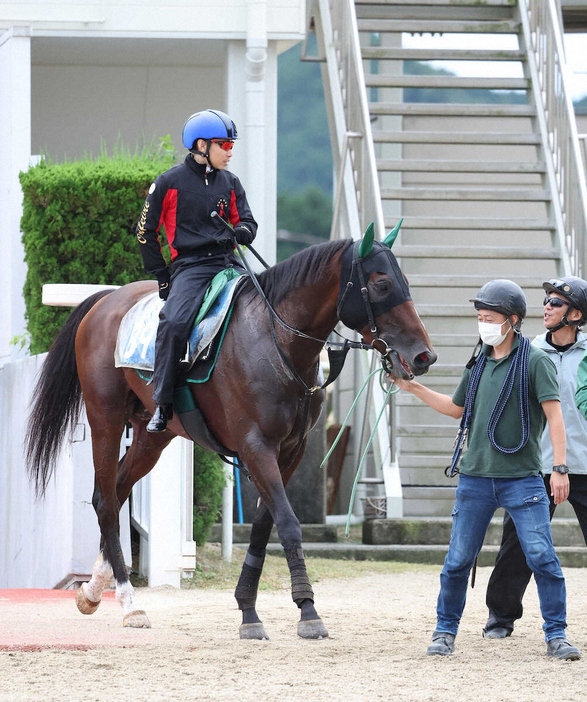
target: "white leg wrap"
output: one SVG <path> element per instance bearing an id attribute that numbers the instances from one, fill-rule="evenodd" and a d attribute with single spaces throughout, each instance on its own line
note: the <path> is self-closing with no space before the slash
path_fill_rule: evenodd
<path id="1" fill-rule="evenodd" d="M 116 590 L 116 599 L 122 607 L 125 615 L 138 609 L 136 603 L 135 592 L 129 580 L 126 583 L 122 584 L 117 583 Z"/>
<path id="2" fill-rule="evenodd" d="M 84 593 L 89 600 L 93 602 L 100 602 L 103 591 L 110 585 L 113 576 L 113 572 L 111 566 L 103 560 L 103 555 L 101 551 L 93 567 L 92 577 L 90 581 L 82 585 Z"/>

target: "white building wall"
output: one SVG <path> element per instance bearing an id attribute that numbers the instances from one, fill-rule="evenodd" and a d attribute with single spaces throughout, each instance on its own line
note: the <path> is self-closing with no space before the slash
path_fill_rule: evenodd
<path id="1" fill-rule="evenodd" d="M 10 257 L 4 289 L 9 291 L 2 304 L 6 311 L 0 337 L 0 364 L 17 355 L 9 340 L 24 333 L 24 308 L 22 290 L 26 273 L 20 240 L 21 197 L 17 174 L 28 167 L 30 154 L 46 153 L 55 161 L 98 154 L 104 145 L 110 153 L 118 142 L 132 151 L 168 135 L 182 154 L 181 129 L 188 115 L 210 106 L 230 112 L 240 132 L 231 167 L 242 181 L 260 226 L 256 248 L 270 264 L 275 260 L 276 218 L 277 55 L 305 36 L 305 0 L 173 0 L 168 4 L 157 0 L 48 0 L 35 2 L 0 0 L 0 205 L 4 226 L 0 234 L 0 246 Z"/>
<path id="2" fill-rule="evenodd" d="M 20 228 L 23 201 L 17 174 L 28 168 L 31 155 L 46 152 L 55 160 L 79 158 L 86 153 L 98 154 L 103 143 L 110 153 L 117 140 L 131 149 L 169 134 L 181 152 L 181 129 L 188 115 L 210 106 L 226 110 L 234 118 L 240 134 L 231 167 L 245 186 L 255 216 L 260 225 L 256 247 L 267 262 L 275 261 L 277 132 L 277 55 L 304 37 L 306 0 L 170 0 L 42 0 L 0 0 L 0 211 L 3 215 L 0 242 L 4 257 L 0 336 L 0 405 L 13 421 L 0 425 L 0 587 L 53 587 L 70 573 L 89 573 L 99 547 L 98 524 L 92 507 L 93 475 L 88 427 L 83 441 L 67 445 L 44 501 L 36 501 L 25 473 L 22 444 L 26 411 L 40 357 L 17 360 L 19 353 L 9 340 L 25 332 L 22 290 L 26 274 Z M 182 544 L 181 563 L 160 563 L 161 578 L 176 580 L 181 569 L 190 569 L 193 557 L 189 540 Z M 182 524 L 188 532 L 189 510 L 186 505 Z M 149 556 L 150 572 L 155 568 L 155 557 Z"/>
<path id="3" fill-rule="evenodd" d="M 65 582 L 73 575 L 89 575 L 99 551 L 99 531 L 97 519 L 91 502 L 94 486 L 94 472 L 92 462 L 90 434 L 83 413 L 72 443 L 66 441 L 44 498 L 37 498 L 25 470 L 24 443 L 26 419 L 38 372 L 45 358 L 44 354 L 6 363 L 0 370 L 0 404 L 8 417 L 12 417 L 14 422 L 0 422 L 0 452 L 2 469 L 0 473 L 0 588 L 53 588 Z M 121 539 L 127 565 L 131 566 L 129 519 L 128 504 L 121 511 Z"/>

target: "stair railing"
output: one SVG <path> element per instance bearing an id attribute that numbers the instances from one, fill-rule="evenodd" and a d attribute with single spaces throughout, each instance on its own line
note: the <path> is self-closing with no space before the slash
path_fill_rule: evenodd
<path id="1" fill-rule="evenodd" d="M 519 0 L 519 7 L 528 57 L 528 65 L 535 90 L 536 108 L 544 145 L 547 169 L 553 200 L 553 214 L 561 257 L 561 274 L 575 274 L 585 278 L 587 274 L 587 194 L 585 168 L 581 154 L 573 105 L 569 88 L 558 0 Z"/>
<path id="2" fill-rule="evenodd" d="M 326 78 L 332 135 L 336 142 L 333 147 L 333 155 L 337 189 L 334 204 L 331 238 L 335 238 L 355 220 L 362 232 L 372 220 L 375 224 L 377 237 L 382 240 L 385 235 L 385 226 L 369 112 L 354 0 L 308 0 L 308 15 L 311 22 L 318 24 L 323 42 L 321 49 L 326 59 Z M 357 235 L 352 229 L 349 235 Z"/>
<path id="3" fill-rule="evenodd" d="M 323 76 L 333 149 L 336 191 L 334 200 L 331 239 L 349 236 L 356 238 L 364 231 L 370 222 L 374 222 L 377 239 L 382 240 L 385 235 L 385 226 L 368 104 L 354 0 L 307 0 L 308 30 L 316 35 L 319 56 L 323 62 Z M 374 461 L 381 471 L 385 485 L 387 500 L 387 517 L 403 517 L 403 507 L 399 469 L 394 457 L 394 442 L 390 440 L 391 412 L 387 411 L 386 420 L 378 424 L 373 443 Z M 367 423 L 371 426 L 384 403 L 384 394 L 380 385 L 371 379 L 366 395 L 365 415 Z M 374 368 L 377 359 L 361 355 L 355 380 L 356 389 Z M 367 432 L 364 425 L 354 449 L 357 466 L 363 450 Z"/>

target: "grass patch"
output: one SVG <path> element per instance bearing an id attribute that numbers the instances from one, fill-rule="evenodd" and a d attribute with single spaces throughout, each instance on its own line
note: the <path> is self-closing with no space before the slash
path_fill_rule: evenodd
<path id="1" fill-rule="evenodd" d="M 306 561 L 310 582 L 315 583 L 330 578 L 349 578 L 372 574 L 391 574 L 409 571 L 423 572 L 438 571 L 439 565 L 433 565 L 386 561 L 362 561 L 308 557 Z M 245 554 L 244 549 L 234 549 L 231 563 L 224 561 L 220 544 L 211 543 L 197 549 L 197 567 L 193 578 L 182 580 L 182 587 L 188 589 L 194 588 L 209 589 L 232 589 L 236 586 Z M 284 557 L 267 554 L 259 587 L 260 590 L 289 590 L 291 586 L 288 568 Z"/>

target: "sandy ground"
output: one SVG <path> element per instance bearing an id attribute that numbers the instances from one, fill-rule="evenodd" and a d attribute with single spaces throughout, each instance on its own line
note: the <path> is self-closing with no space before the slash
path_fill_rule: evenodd
<path id="1" fill-rule="evenodd" d="M 455 653 L 450 659 L 424 655 L 433 629 L 439 570 L 324 580 L 315 584 L 316 605 L 330 633 L 329 640 L 303 641 L 296 636 L 297 611 L 287 590 L 260 593 L 257 605 L 271 641 L 239 641 L 238 636 L 239 615 L 231 590 L 138 589 L 141 604 L 148 612 L 153 628 L 149 630 L 122 629 L 121 610 L 110 595 L 92 617 L 77 613 L 72 593 L 34 592 L 16 599 L 0 594 L 0 701 L 129 700 L 133 702 L 172 700 L 255 702 L 414 700 L 441 702 L 480 700 L 528 702 L 584 700 L 587 671 L 587 569 L 567 569 L 569 639 L 584 650 L 585 660 L 563 663 L 546 657 L 534 584 L 526 595 L 526 612 L 511 638 L 500 642 L 483 639 L 480 632 L 485 619 L 484 592 L 490 569 L 480 568 L 474 590 L 470 590 Z"/>

